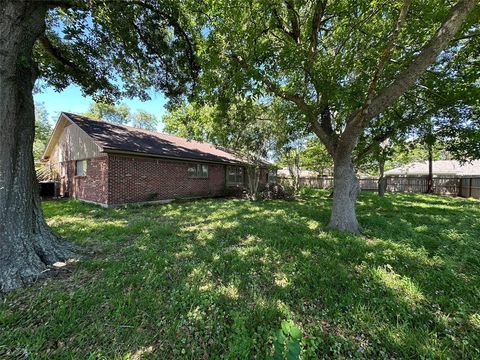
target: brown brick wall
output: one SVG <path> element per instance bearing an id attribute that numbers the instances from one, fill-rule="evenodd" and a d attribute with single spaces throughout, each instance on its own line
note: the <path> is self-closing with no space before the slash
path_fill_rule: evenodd
<path id="1" fill-rule="evenodd" d="M 209 164 L 209 177 L 205 179 L 199 178 L 188 178 L 187 169 L 192 163 L 188 162 L 120 155 L 108 155 L 109 178 L 108 205 L 156 200 L 197 197 L 223 196 L 225 191 L 225 165 Z"/>
<path id="2" fill-rule="evenodd" d="M 103 204 L 107 204 L 108 194 L 108 159 L 107 155 L 102 157 L 93 158 L 87 160 L 87 167 L 86 176 L 73 176 L 73 190 L 72 197 L 80 199 Z"/>
<path id="3" fill-rule="evenodd" d="M 87 160 L 87 167 L 86 176 L 76 176 L 76 161 L 74 160 L 62 163 L 61 166 L 65 167 L 64 172 L 65 176 L 61 176 L 60 181 L 60 195 L 103 204 L 107 204 L 108 196 L 108 156 L 103 156 L 101 157 L 93 158 Z"/>

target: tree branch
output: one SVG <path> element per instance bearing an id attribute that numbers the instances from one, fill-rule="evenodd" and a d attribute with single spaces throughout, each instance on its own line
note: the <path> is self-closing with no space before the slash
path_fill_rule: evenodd
<path id="1" fill-rule="evenodd" d="M 258 78 L 267 88 L 271 92 L 285 100 L 295 103 L 306 115 L 310 114 L 310 108 L 303 97 L 297 94 L 291 93 L 282 89 L 279 85 L 275 83 L 259 71 L 255 69 L 250 69 L 246 63 L 241 56 L 233 54 L 232 57 L 243 69 L 247 71 L 251 70 L 255 71 Z"/>
<path id="2" fill-rule="evenodd" d="M 390 106 L 413 85 L 426 70 L 435 60 L 440 53 L 454 37 L 457 32 L 461 27 L 468 15 L 476 5 L 476 0 L 459 0 L 457 4 L 452 7 L 445 21 L 426 45 L 422 49 L 420 53 L 399 75 L 390 85 L 385 88 L 375 97 L 371 101 L 367 108 L 362 107 L 358 110 L 354 111 L 351 115 L 346 128 L 341 137 L 339 143 L 346 152 L 352 151 L 363 128 L 367 125 L 368 121 L 377 116 Z"/>
<path id="3" fill-rule="evenodd" d="M 190 65 L 190 69 L 191 73 L 194 83 L 198 75 L 199 67 L 195 54 L 194 46 L 190 38 L 185 31 L 179 22 L 177 17 L 171 15 L 150 4 L 140 0 L 129 0 L 126 4 L 134 4 L 142 7 L 151 11 L 155 13 L 161 17 L 167 20 L 174 29 L 183 39 L 186 42 L 188 50 L 187 52 Z"/>
<path id="4" fill-rule="evenodd" d="M 324 15 L 326 9 L 327 1 L 323 0 L 317 0 L 314 7 L 311 26 L 310 43 L 310 53 L 315 54 L 318 43 L 318 34 L 322 23 L 322 19 Z"/>
<path id="5" fill-rule="evenodd" d="M 372 101 L 369 108 L 367 119 L 371 119 L 378 115 L 391 105 L 407 90 L 411 87 L 426 70 L 430 64 L 432 64 L 440 53 L 454 37 L 461 27 L 465 20 L 476 4 L 477 0 L 460 0 L 450 11 L 445 21 L 432 38 L 422 49 L 420 53 L 410 64 L 407 68 L 403 70 L 397 78 L 388 86 L 381 91 Z"/>
<path id="6" fill-rule="evenodd" d="M 335 149 L 337 145 L 337 136 L 334 131 L 331 120 L 331 113 L 330 108 L 327 103 L 321 110 L 319 116 L 317 117 L 312 119 L 312 126 L 315 133 L 322 141 L 326 147 L 328 152 L 333 156 Z M 321 119 L 318 122 L 318 117 Z"/>
<path id="7" fill-rule="evenodd" d="M 238 55 L 232 55 L 232 58 L 246 71 L 252 70 L 255 71 L 258 78 L 265 86 L 268 90 L 277 96 L 280 97 L 297 105 L 298 107 L 308 119 L 312 127 L 312 131 L 317 135 L 324 144 L 332 157 L 335 150 L 335 146 L 334 139 L 326 133 L 324 128 L 321 125 L 311 108 L 302 96 L 297 94 L 291 93 L 280 88 L 280 86 L 269 79 L 259 71 L 255 69 L 250 69 L 244 60 Z"/>
<path id="8" fill-rule="evenodd" d="M 289 31 L 287 27 L 285 25 L 282 19 L 278 13 L 276 9 L 273 9 L 273 16 L 274 16 L 276 20 L 276 24 L 275 28 L 279 29 L 285 35 L 296 43 L 297 43 L 298 39 L 294 33 L 292 32 L 294 31 Z"/>
<path id="9" fill-rule="evenodd" d="M 294 38 L 297 43 L 300 43 L 301 39 L 301 34 L 300 27 L 298 19 L 298 14 L 295 9 L 294 4 L 291 0 L 284 0 L 285 3 L 287 8 L 288 13 L 291 26 L 291 32 Z"/>
<path id="10" fill-rule="evenodd" d="M 390 60 L 392 52 L 406 18 L 411 1 L 412 0 L 404 0 L 403 5 L 400 12 L 393 31 L 390 35 L 384 49 L 373 75 L 367 91 L 366 99 L 360 110 L 355 113 L 348 125 L 350 127 L 354 127 L 358 128 L 363 127 L 363 122 L 366 122 L 367 116 L 371 102 L 376 90 L 377 85 L 381 75 L 383 72 L 388 61 Z"/>
<path id="11" fill-rule="evenodd" d="M 74 63 L 65 57 L 61 50 L 54 46 L 46 34 L 42 34 L 38 39 L 40 43 L 47 53 L 56 61 L 67 68 L 71 71 L 74 72 L 79 70 Z"/>
<path id="12" fill-rule="evenodd" d="M 373 76 L 367 92 L 367 101 L 366 106 L 368 107 L 369 103 L 375 92 L 378 82 L 387 62 L 391 59 L 392 52 L 406 18 L 411 1 L 412 0 L 404 0 L 404 2 L 395 26 L 394 30 L 388 39 L 387 43 Z"/>
<path id="13" fill-rule="evenodd" d="M 74 0 L 41 0 L 37 1 L 45 5 L 50 8 L 54 8 L 58 7 L 68 9 L 70 8 L 75 9 L 81 9 L 86 10 L 87 8 L 84 3 L 82 5 L 82 1 Z"/>

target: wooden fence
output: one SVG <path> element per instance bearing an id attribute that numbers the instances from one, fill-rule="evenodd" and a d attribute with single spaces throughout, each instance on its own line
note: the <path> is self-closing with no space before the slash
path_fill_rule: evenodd
<path id="1" fill-rule="evenodd" d="M 469 178 L 461 178 L 459 182 L 459 196 L 466 197 L 471 197 L 475 198 L 480 199 L 480 177 L 471 177 Z"/>
<path id="2" fill-rule="evenodd" d="M 433 177 L 433 189 L 434 193 L 438 194 L 454 196 L 471 197 L 480 199 L 480 177 Z M 387 176 L 387 192 L 401 192 L 424 193 L 427 191 L 428 177 L 426 176 L 409 177 L 393 176 Z M 299 187 L 308 187 L 324 189 L 329 189 L 333 188 L 333 177 L 303 177 L 299 179 Z M 360 187 L 364 191 L 376 191 L 378 187 L 378 178 L 359 178 Z M 282 177 L 278 178 L 279 183 L 288 184 L 292 185 L 290 178 Z"/>

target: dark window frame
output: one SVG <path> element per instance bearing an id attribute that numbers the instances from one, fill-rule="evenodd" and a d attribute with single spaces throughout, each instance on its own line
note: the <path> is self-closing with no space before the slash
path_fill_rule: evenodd
<path id="1" fill-rule="evenodd" d="M 208 164 L 203 164 L 197 163 L 199 164 L 193 164 L 188 166 L 187 173 L 187 177 L 193 179 L 208 179 L 209 177 L 209 168 Z"/>
<path id="2" fill-rule="evenodd" d="M 227 166 L 226 172 L 226 181 L 228 185 L 244 185 L 245 181 L 245 171 L 243 167 L 241 166 Z M 233 175 L 233 181 L 231 178 Z M 234 172 L 234 174 L 231 173 Z"/>

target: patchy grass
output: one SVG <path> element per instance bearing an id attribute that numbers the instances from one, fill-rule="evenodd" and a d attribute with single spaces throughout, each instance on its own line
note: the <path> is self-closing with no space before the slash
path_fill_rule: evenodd
<path id="1" fill-rule="evenodd" d="M 302 358 L 480 358 L 480 202 L 471 200 L 418 195 L 388 195 L 382 200 L 374 194 L 362 194 L 358 207 L 359 218 L 365 229 L 364 236 L 321 232 L 322 226 L 327 222 L 331 205 L 326 192 L 316 192 L 301 200 L 252 202 L 237 200 L 217 199 L 152 206 L 106 209 L 74 201 L 44 203 L 44 211 L 50 225 L 64 238 L 81 245 L 90 252 L 90 258 L 69 266 L 55 277 L 7 294 L 0 302 L 0 357 L 65 358 L 189 358 L 265 358 L 277 353 L 295 353 L 300 345 Z"/>

